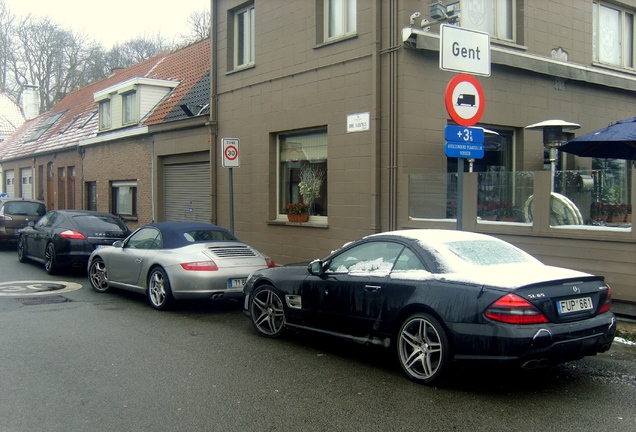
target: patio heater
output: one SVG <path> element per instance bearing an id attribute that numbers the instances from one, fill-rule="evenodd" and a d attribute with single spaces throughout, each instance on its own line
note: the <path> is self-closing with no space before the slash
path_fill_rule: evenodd
<path id="1" fill-rule="evenodd" d="M 543 130 L 543 145 L 548 149 L 549 154 L 551 177 L 550 188 L 551 194 L 554 190 L 554 179 L 556 167 L 557 150 L 563 143 L 563 130 L 573 130 L 581 128 L 579 124 L 560 120 L 547 120 L 527 126 L 524 129 L 533 130 Z"/>

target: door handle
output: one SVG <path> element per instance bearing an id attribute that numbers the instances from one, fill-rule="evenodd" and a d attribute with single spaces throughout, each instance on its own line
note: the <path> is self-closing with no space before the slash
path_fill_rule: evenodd
<path id="1" fill-rule="evenodd" d="M 381 286 L 365 285 L 365 287 L 364 288 L 366 292 L 375 292 L 381 289 Z"/>
<path id="2" fill-rule="evenodd" d="M 137 264 L 142 262 L 142 259 L 140 258 L 136 258 L 135 260 L 135 264 L 136 262 Z"/>

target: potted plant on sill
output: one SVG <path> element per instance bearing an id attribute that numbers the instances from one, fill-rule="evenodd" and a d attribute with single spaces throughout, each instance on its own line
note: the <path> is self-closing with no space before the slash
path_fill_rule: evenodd
<path id="1" fill-rule="evenodd" d="M 296 203 L 290 203 L 284 206 L 281 213 L 287 214 L 288 221 L 292 222 L 296 222 L 300 223 L 308 221 L 309 213 L 309 205 L 303 202 Z"/>

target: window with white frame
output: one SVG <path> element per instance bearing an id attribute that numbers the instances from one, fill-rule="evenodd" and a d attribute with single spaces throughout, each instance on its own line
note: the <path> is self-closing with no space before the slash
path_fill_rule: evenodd
<path id="1" fill-rule="evenodd" d="M 325 22 L 324 26 L 325 32 L 325 40 L 333 39 L 355 34 L 356 32 L 356 0 L 324 0 L 324 14 Z"/>
<path id="2" fill-rule="evenodd" d="M 470 29 L 485 32 L 491 35 L 493 38 L 510 41 L 514 41 L 515 27 L 515 0 L 461 0 L 460 8 L 461 12 L 461 26 Z"/>
<path id="3" fill-rule="evenodd" d="M 122 94 L 122 113 L 123 117 L 122 120 L 123 124 L 136 123 L 138 118 L 137 113 L 137 95 L 136 91 L 133 91 Z"/>
<path id="4" fill-rule="evenodd" d="M 233 47 L 234 67 L 239 68 L 253 65 L 255 61 L 255 10 L 253 5 L 236 10 L 233 14 L 233 33 L 234 39 Z"/>
<path id="5" fill-rule="evenodd" d="M 123 216 L 136 217 L 137 215 L 137 181 L 113 181 L 111 184 L 111 195 L 112 199 L 111 203 L 112 213 Z"/>
<path id="6" fill-rule="evenodd" d="M 593 57 L 595 61 L 621 67 L 634 68 L 634 11 L 626 10 L 616 6 L 597 2 L 593 4 Z"/>
<path id="7" fill-rule="evenodd" d="M 110 99 L 106 99 L 99 102 L 99 130 L 111 129 L 111 106 Z"/>
<path id="8" fill-rule="evenodd" d="M 328 202 L 328 186 L 327 131 L 326 127 L 304 131 L 298 131 L 278 135 L 277 153 L 278 157 L 278 213 L 282 215 L 282 209 L 288 204 L 307 202 L 307 198 L 300 194 L 304 190 L 301 184 L 301 173 L 310 170 L 321 179 L 313 185 L 306 185 L 310 187 L 317 186 L 313 195 L 309 213 L 311 217 L 327 216 Z"/>

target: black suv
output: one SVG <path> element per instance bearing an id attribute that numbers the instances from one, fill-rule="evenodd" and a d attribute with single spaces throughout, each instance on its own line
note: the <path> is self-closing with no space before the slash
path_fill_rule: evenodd
<path id="1" fill-rule="evenodd" d="M 25 227 L 30 221 L 37 222 L 46 212 L 46 208 L 45 204 L 39 201 L 35 200 L 15 198 L 0 198 L 0 245 L 6 244 L 10 242 L 17 242 L 19 231 Z"/>

